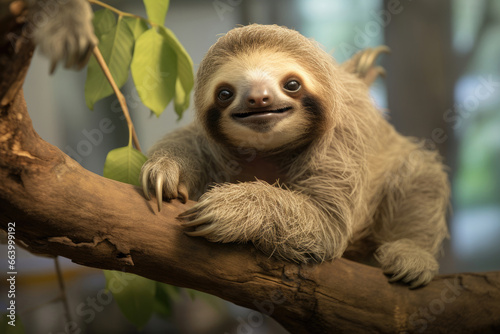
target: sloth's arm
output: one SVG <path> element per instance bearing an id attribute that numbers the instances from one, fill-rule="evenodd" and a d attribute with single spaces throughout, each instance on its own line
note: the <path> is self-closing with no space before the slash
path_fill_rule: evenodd
<path id="1" fill-rule="evenodd" d="M 401 280 L 415 287 L 428 284 L 438 271 L 439 267 L 436 257 L 440 252 L 443 239 L 447 236 L 446 215 L 449 204 L 450 189 L 447 175 L 444 171 L 437 152 L 420 150 L 416 150 L 411 152 L 408 158 L 396 169 L 391 172 L 391 177 L 387 178 L 386 191 L 380 201 L 373 237 L 380 246 L 377 250 L 375 255 L 385 273 L 393 275 L 391 281 Z"/>
<path id="2" fill-rule="evenodd" d="M 341 256 L 347 245 L 349 224 L 334 220 L 334 214 L 330 214 L 309 196 L 305 194 L 271 185 L 262 181 L 234 184 L 224 184 L 216 186 L 202 196 L 198 204 L 179 217 L 186 218 L 185 227 L 198 227 L 187 234 L 194 236 L 202 236 L 213 242 L 252 242 L 258 248 L 267 254 L 298 262 L 305 262 L 313 258 L 319 261 L 327 260 Z"/>

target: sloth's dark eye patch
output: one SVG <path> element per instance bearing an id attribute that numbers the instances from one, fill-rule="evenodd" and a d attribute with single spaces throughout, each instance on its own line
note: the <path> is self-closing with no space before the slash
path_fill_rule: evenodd
<path id="1" fill-rule="evenodd" d="M 233 95 L 233 94 L 230 90 L 226 89 L 221 89 L 223 90 L 220 90 L 217 96 L 220 101 L 226 101 L 230 99 Z"/>
<path id="2" fill-rule="evenodd" d="M 291 92 L 295 92 L 299 90 L 301 88 L 301 84 L 296 80 L 290 80 L 284 85 L 284 89 Z"/>

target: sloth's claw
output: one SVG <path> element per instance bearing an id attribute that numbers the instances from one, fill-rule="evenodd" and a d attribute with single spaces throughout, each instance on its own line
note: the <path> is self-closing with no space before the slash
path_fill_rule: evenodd
<path id="1" fill-rule="evenodd" d="M 359 60 L 358 65 L 356 71 L 360 77 L 365 77 L 368 72 L 373 65 L 375 61 L 379 54 L 384 53 L 390 53 L 390 49 L 386 46 L 379 46 L 374 48 L 370 48 L 364 51 Z"/>
<path id="2" fill-rule="evenodd" d="M 156 196 L 158 208 L 159 213 L 161 211 L 162 201 L 162 197 L 163 191 L 162 193 L 163 179 L 163 175 L 161 174 L 160 173 L 157 177 L 155 185 Z"/>
<path id="3" fill-rule="evenodd" d="M 187 187 L 183 184 L 179 184 L 178 189 L 178 199 L 184 204 L 186 204 L 189 197 Z"/>
<path id="4" fill-rule="evenodd" d="M 214 225 L 208 225 L 207 227 L 196 229 L 198 230 L 192 231 L 186 231 L 185 233 L 190 236 L 196 237 L 201 236 L 205 236 L 209 234 L 214 231 L 215 231 L 215 229 Z"/>
<path id="5" fill-rule="evenodd" d="M 49 71 L 49 74 L 52 75 L 54 73 L 57 66 L 57 60 L 52 60 L 51 63 Z"/>
<path id="6" fill-rule="evenodd" d="M 186 222 L 183 222 L 182 225 L 186 227 L 195 227 L 200 225 L 209 223 L 214 221 L 215 217 L 215 215 L 213 214 L 206 214 L 202 216 L 201 216 Z M 188 218 L 185 216 L 181 217 L 179 218 Z M 192 217 L 193 215 L 189 216 Z"/>
<path id="7" fill-rule="evenodd" d="M 195 207 L 193 207 L 189 209 L 178 215 L 179 218 L 187 218 L 197 213 L 198 211 L 199 210 Z"/>
<path id="8" fill-rule="evenodd" d="M 200 236 L 202 235 L 198 233 L 201 231 L 185 231 L 184 233 L 187 235 L 193 237 Z"/>
<path id="9" fill-rule="evenodd" d="M 202 218 L 203 219 L 198 218 L 197 219 L 191 220 L 192 221 L 182 223 L 183 226 L 188 227 L 194 227 L 207 223 L 207 220 Z"/>
<path id="10" fill-rule="evenodd" d="M 76 62 L 76 60 L 79 55 L 80 51 L 79 51 L 77 43 L 72 47 L 73 42 L 72 44 L 70 41 L 66 41 L 65 48 L 65 63 L 64 65 L 66 69 L 72 68 Z M 73 48 L 72 52 L 71 53 L 71 48 Z"/>
<path id="11" fill-rule="evenodd" d="M 406 276 L 406 272 L 401 272 L 399 273 L 394 275 L 390 278 L 387 280 L 392 283 L 392 282 L 396 282 L 401 280 L 402 279 Z"/>
<path id="12" fill-rule="evenodd" d="M 187 211 L 185 212 L 184 212 L 178 215 L 177 218 L 182 219 L 187 219 L 196 215 L 196 213 L 195 212 L 191 213 L 188 213 Z"/>
<path id="13" fill-rule="evenodd" d="M 144 172 L 142 176 L 142 180 L 141 185 L 142 183 L 142 188 L 144 195 L 147 200 L 149 200 L 151 199 L 149 191 L 149 174 L 148 172 Z"/>
<path id="14" fill-rule="evenodd" d="M 192 221 L 183 222 L 180 224 L 184 227 L 195 227 L 201 224 L 198 220 L 194 220 Z"/>
<path id="15" fill-rule="evenodd" d="M 422 274 L 419 278 L 413 281 L 410 285 L 410 289 L 415 289 L 424 285 L 428 284 L 432 279 L 432 274 Z"/>
<path id="16" fill-rule="evenodd" d="M 80 57 L 77 61 L 77 65 L 76 63 L 75 67 L 77 70 L 81 70 L 88 62 L 93 52 L 94 48 L 97 45 L 92 44 L 88 44 L 84 52 L 80 55 Z"/>
<path id="17" fill-rule="evenodd" d="M 183 183 L 179 183 L 178 185 L 174 187 L 172 191 L 168 190 L 171 188 L 168 184 L 165 184 L 165 174 L 159 173 L 155 176 L 151 174 L 151 169 L 146 167 L 143 170 L 141 177 L 142 190 L 144 195 L 147 200 L 151 200 L 151 194 L 150 187 L 154 189 L 154 193 L 156 197 L 157 207 L 158 205 L 158 211 L 161 211 L 162 203 L 164 194 L 167 200 L 178 198 L 184 205 L 188 201 L 189 197 L 189 193 L 187 187 Z"/>

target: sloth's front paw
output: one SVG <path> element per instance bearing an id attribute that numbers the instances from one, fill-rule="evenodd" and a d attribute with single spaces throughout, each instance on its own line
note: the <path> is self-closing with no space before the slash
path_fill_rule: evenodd
<path id="1" fill-rule="evenodd" d="M 186 233 L 191 236 L 201 236 L 212 242 L 221 242 L 225 243 L 234 242 L 240 243 L 251 242 L 266 255 L 299 263 L 309 262 L 313 260 L 320 262 L 331 259 L 335 255 L 332 249 L 324 246 L 331 245 L 331 241 L 319 224 L 307 224 L 319 220 L 313 208 L 301 194 L 279 188 L 262 181 L 242 183 L 217 185 L 203 194 L 196 205 L 179 216 L 182 221 L 183 226 L 187 228 Z"/>
<path id="2" fill-rule="evenodd" d="M 241 234 L 242 230 L 237 228 L 238 222 L 242 217 L 233 214 L 238 210 L 233 207 L 227 202 L 227 198 L 218 198 L 218 195 L 202 198 L 195 206 L 178 216 L 184 221 L 182 224 L 183 226 L 194 230 L 184 232 L 191 236 L 201 236 L 212 242 L 223 242 L 223 243 L 248 241 L 243 239 Z"/>
<path id="3" fill-rule="evenodd" d="M 181 200 L 181 202 L 186 203 L 188 199 L 188 190 L 185 184 L 181 182 L 179 165 L 174 161 L 167 157 L 161 157 L 163 158 L 150 159 L 142 166 L 140 178 L 145 196 L 149 201 L 150 197 L 149 191 L 152 187 L 155 191 L 158 207 L 158 211 L 160 211 L 164 194 L 166 200 L 177 199 Z"/>
<path id="4" fill-rule="evenodd" d="M 255 233 L 253 230 L 260 225 L 257 218 L 254 220 L 249 219 L 252 213 L 251 208 L 248 204 L 249 199 L 246 195 L 244 184 L 226 184 L 216 186 L 201 196 L 197 204 L 179 216 L 183 221 L 183 226 L 187 227 L 191 230 L 185 232 L 191 236 L 201 236 L 212 242 L 221 242 L 225 243 L 234 242 L 243 242 L 252 241 Z"/>
<path id="5" fill-rule="evenodd" d="M 33 12 L 30 19 L 30 23 L 34 31 L 34 35 L 35 41 L 39 46 L 41 53 L 47 56 L 51 62 L 51 74 L 59 61 L 64 62 L 66 68 L 70 68 L 81 69 L 87 62 L 94 48 L 98 41 L 94 33 L 92 22 L 93 13 L 89 3 L 85 0 L 75 0 L 60 2 L 56 2 L 49 4 L 45 1 L 36 1 L 32 0 L 30 8 Z M 46 15 L 39 16 L 40 12 Z M 40 19 L 41 16 L 46 19 Z"/>
<path id="6" fill-rule="evenodd" d="M 419 247 L 412 241 L 408 239 L 402 239 L 396 241 L 384 244 L 377 250 L 376 257 L 380 264 L 385 274 L 392 275 L 389 282 L 401 281 L 410 284 L 410 288 L 416 288 L 428 284 L 437 273 L 439 268 L 438 263 L 434 256 L 425 250 Z"/>

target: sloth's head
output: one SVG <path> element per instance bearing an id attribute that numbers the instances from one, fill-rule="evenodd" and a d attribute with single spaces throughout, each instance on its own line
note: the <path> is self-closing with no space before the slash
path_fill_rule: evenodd
<path id="1" fill-rule="evenodd" d="M 251 25 L 231 30 L 211 47 L 200 65 L 197 76 L 195 99 L 197 116 L 210 136 L 217 141 L 236 147 L 250 147 L 265 151 L 300 145 L 310 141 L 332 126 L 331 111 L 334 106 L 332 79 L 335 71 L 332 58 L 312 42 L 295 31 L 276 26 Z"/>

